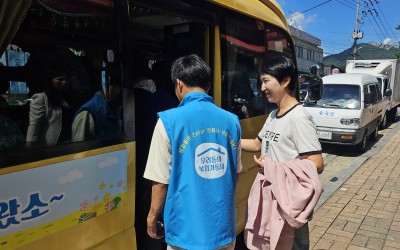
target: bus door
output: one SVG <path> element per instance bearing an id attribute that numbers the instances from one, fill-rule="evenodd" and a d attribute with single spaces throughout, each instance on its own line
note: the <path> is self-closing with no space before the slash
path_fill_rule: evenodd
<path id="1" fill-rule="evenodd" d="M 179 103 L 175 95 L 175 87 L 171 80 L 170 73 L 171 63 L 180 56 L 196 53 L 210 64 L 210 50 L 209 32 L 214 16 L 202 3 L 172 0 L 171 1 L 153 0 L 139 1 L 131 1 L 130 12 L 129 43 L 132 49 L 133 73 L 133 85 L 135 104 L 135 130 L 136 152 L 136 203 L 135 226 L 137 237 L 138 249 L 145 247 L 156 250 L 160 244 L 147 245 L 152 241 L 147 234 L 146 220 L 150 206 L 151 188 L 151 182 L 143 178 L 153 131 L 157 121 L 157 112 L 177 107 Z"/>

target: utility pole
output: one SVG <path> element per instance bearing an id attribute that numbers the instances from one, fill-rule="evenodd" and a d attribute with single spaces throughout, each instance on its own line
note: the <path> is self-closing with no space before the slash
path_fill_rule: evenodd
<path id="1" fill-rule="evenodd" d="M 358 39 L 362 39 L 363 35 L 363 33 L 362 32 L 358 30 L 358 25 L 359 21 L 358 16 L 360 5 L 360 0 L 358 0 L 357 3 L 356 13 L 356 17 L 355 28 L 352 34 L 352 38 L 354 39 L 353 47 L 352 51 L 353 59 L 357 59 L 357 53 L 358 55 L 357 48 L 357 41 Z"/>

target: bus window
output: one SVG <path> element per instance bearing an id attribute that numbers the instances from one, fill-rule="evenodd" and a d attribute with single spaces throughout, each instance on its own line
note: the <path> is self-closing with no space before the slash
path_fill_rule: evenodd
<path id="1" fill-rule="evenodd" d="M 239 119 L 244 119 L 266 114 L 277 107 L 275 104 L 267 102 L 260 90 L 261 86 L 258 74 L 258 69 L 265 57 L 269 55 L 280 53 L 284 53 L 293 58 L 291 51 L 291 46 L 286 37 L 285 33 L 275 29 L 260 21 L 252 19 L 233 17 L 229 16 L 221 27 L 221 44 L 222 66 L 222 107 L 238 115 Z"/>
<path id="2" fill-rule="evenodd" d="M 239 119 L 249 118 L 255 116 L 264 114 L 266 109 L 264 98 L 261 93 L 259 79 L 257 71 L 264 57 L 265 52 L 264 37 L 264 31 L 255 20 L 229 17 L 221 28 L 221 44 L 222 66 L 222 107 L 238 115 Z"/>
<path id="3" fill-rule="evenodd" d="M 121 88 L 123 70 L 122 55 L 118 40 L 122 34 L 117 24 L 127 11 L 126 3 L 111 0 L 91 1 L 36 0 L 28 1 L 5 0 L 1 7 L 2 17 L 0 48 L 0 159 L 0 204 L 2 216 L 0 239 L 2 249 L 58 249 L 84 249 L 95 248 L 97 244 L 106 249 L 112 249 L 115 244 L 106 241 L 110 238 L 124 238 L 120 242 L 126 247 L 135 249 L 134 214 L 134 198 L 135 181 L 130 176 L 134 176 L 135 144 L 122 135 L 122 109 L 133 110 L 133 100 L 121 102 L 125 89 Z M 80 114 L 85 114 L 81 118 L 80 138 L 73 139 L 73 125 Z M 115 51 L 113 61 L 111 55 L 110 50 Z"/>
<path id="4" fill-rule="evenodd" d="M 74 142 L 90 140 L 100 140 L 121 135 L 122 128 L 121 101 L 115 102 L 111 99 L 121 100 L 119 93 L 113 98 L 109 95 L 114 88 L 109 86 L 120 86 L 118 63 L 107 62 L 107 53 L 116 44 L 110 39 L 112 35 L 110 10 L 111 6 L 107 0 L 100 4 L 86 3 L 78 6 L 74 3 L 64 4 L 59 1 L 32 1 L 28 10 L 14 36 L 2 52 L 0 72 L 2 84 L 7 84 L 7 88 L 2 87 L 1 94 L 4 106 L 7 106 L 8 114 L 1 112 L 16 125 L 24 139 L 22 143 L 14 144 L 19 147 L 12 148 L 8 146 L 7 152 L 0 151 L 8 157 L 13 152 L 17 153 L 60 145 L 70 144 Z M 106 117 L 98 114 L 97 110 L 106 110 Z M 106 68 L 102 68 L 103 61 L 107 63 Z M 104 81 L 112 82 L 105 87 Z M 103 77 L 107 71 L 107 79 Z M 96 102 L 95 97 L 99 97 Z"/>

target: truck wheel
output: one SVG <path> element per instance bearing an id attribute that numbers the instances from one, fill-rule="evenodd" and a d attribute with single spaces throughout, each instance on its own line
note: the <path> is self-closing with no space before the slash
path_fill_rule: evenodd
<path id="1" fill-rule="evenodd" d="M 378 123 L 372 134 L 370 134 L 369 139 L 372 141 L 376 141 L 378 137 L 378 130 L 379 128 Z"/>
<path id="2" fill-rule="evenodd" d="M 367 131 L 365 131 L 365 132 L 361 141 L 361 142 L 356 145 L 357 151 L 361 152 L 359 153 L 364 153 L 366 151 L 367 139 Z"/>
<path id="3" fill-rule="evenodd" d="M 387 124 L 387 114 L 385 113 L 383 118 L 382 119 L 382 120 L 379 126 L 381 128 L 379 129 L 383 129 L 386 128 Z"/>

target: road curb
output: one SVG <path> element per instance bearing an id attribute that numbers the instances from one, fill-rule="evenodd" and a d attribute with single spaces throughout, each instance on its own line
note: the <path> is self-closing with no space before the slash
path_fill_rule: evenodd
<path id="1" fill-rule="evenodd" d="M 393 135 L 400 131 L 400 127 L 398 122 L 391 124 L 390 127 L 394 126 L 388 133 L 381 138 L 379 140 L 372 148 L 352 162 L 349 167 L 343 170 L 336 175 L 337 181 L 333 182 L 329 182 L 324 185 L 324 191 L 321 196 L 314 210 L 316 211 L 320 206 L 324 204 L 329 197 L 342 186 L 343 183 L 362 165 L 365 161 L 379 153 L 384 146 L 389 142 Z"/>

